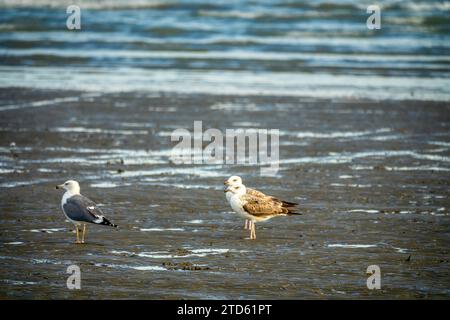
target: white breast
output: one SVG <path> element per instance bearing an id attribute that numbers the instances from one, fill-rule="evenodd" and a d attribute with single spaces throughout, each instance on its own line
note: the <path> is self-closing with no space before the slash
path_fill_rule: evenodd
<path id="1" fill-rule="evenodd" d="M 247 219 L 254 220 L 254 218 L 252 216 L 245 212 L 244 208 L 243 210 L 243 205 L 242 203 L 239 195 L 233 194 L 230 198 L 230 204 L 233 210 L 240 216 L 245 219 Z"/>
<path id="2" fill-rule="evenodd" d="M 68 198 L 69 198 L 74 195 L 72 194 L 68 191 L 66 191 L 63 196 L 61 202 L 61 204 L 62 210 L 67 220 L 68 220 L 73 223 L 77 225 L 81 224 L 80 223 L 69 218 L 66 214 L 63 207 L 66 203 Z"/>
<path id="3" fill-rule="evenodd" d="M 68 198 L 69 198 L 73 195 L 68 192 L 70 191 L 66 191 L 63 195 L 61 202 L 61 206 L 65 206 L 63 205 L 66 204 Z"/>
<path id="4" fill-rule="evenodd" d="M 232 192 L 227 192 L 225 193 L 227 201 L 231 204 L 230 201 L 233 194 Z"/>

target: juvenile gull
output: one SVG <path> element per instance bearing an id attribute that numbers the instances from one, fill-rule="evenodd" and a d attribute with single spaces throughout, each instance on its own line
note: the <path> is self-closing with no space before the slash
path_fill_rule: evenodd
<path id="1" fill-rule="evenodd" d="M 263 193 L 257 190 L 250 188 L 246 187 L 246 194 L 254 196 L 260 198 L 280 202 L 286 207 L 294 207 L 298 205 L 298 203 L 283 201 L 271 196 L 266 195 Z M 227 179 L 224 183 L 224 185 L 233 187 L 243 185 L 241 177 L 237 176 L 231 176 L 231 177 Z M 252 220 L 246 219 L 244 225 L 244 229 L 251 229 L 252 227 Z M 226 192 L 226 197 L 231 206 L 230 199 L 233 194 L 232 192 Z"/>
<path id="2" fill-rule="evenodd" d="M 228 186 L 223 192 L 230 193 L 229 198 L 230 205 L 235 212 L 242 217 L 251 221 L 250 226 L 250 239 L 256 239 L 256 230 L 255 223 L 258 222 L 267 220 L 276 216 L 291 215 L 298 215 L 301 213 L 294 212 L 294 205 L 287 205 L 287 203 L 270 196 L 260 197 L 249 194 L 244 184 L 234 186 Z"/>
<path id="3" fill-rule="evenodd" d="M 80 187 L 78 182 L 73 180 L 69 180 L 62 184 L 56 186 L 56 189 L 65 189 L 66 191 L 63 196 L 61 201 L 62 209 L 66 217 L 75 225 L 76 231 L 76 243 L 84 243 L 86 228 L 86 223 L 91 223 L 110 226 L 118 228 L 117 226 L 104 217 L 102 212 L 95 203 L 86 197 L 80 194 Z M 80 242 L 79 233 L 81 230 L 81 225 L 83 225 L 82 238 Z"/>

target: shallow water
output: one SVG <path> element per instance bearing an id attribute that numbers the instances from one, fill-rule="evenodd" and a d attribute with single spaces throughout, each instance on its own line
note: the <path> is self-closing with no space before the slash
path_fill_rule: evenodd
<path id="1" fill-rule="evenodd" d="M 188 95 L 139 92 L 129 93 L 99 93 L 93 96 L 82 92 L 15 89 L 0 90 L 1 105 L 10 107 L 0 111 L 0 298 L 117 298 L 207 298 L 220 299 L 287 298 L 377 298 L 449 298 L 449 184 L 450 157 L 449 106 L 446 102 L 378 101 L 247 96 Z M 171 147 L 170 134 L 175 128 L 185 128 L 192 132 L 194 120 L 204 120 L 204 128 L 239 128 L 243 123 L 252 128 L 280 128 L 280 170 L 275 177 L 260 176 L 260 167 L 235 165 L 175 165 L 169 159 Z M 280 217 L 257 225 L 257 241 L 247 240 L 242 220 L 232 213 L 222 192 L 223 180 L 233 174 L 241 175 L 247 185 L 300 204 L 302 216 Z M 80 181 L 83 193 L 100 204 L 109 218 L 120 226 L 118 230 L 89 225 L 86 245 L 74 245 L 73 226 L 65 222 L 60 207 L 61 193 L 53 186 L 70 178 Z M 81 267 L 82 291 L 71 291 L 66 288 L 66 268 L 73 263 Z M 366 289 L 366 268 L 375 263 L 382 271 L 382 290 Z"/>
<path id="2" fill-rule="evenodd" d="M 90 0 L 84 1 L 33 0 L 19 1 L 1 0 L 0 7 L 0 87 L 21 86 L 37 88 L 111 92 L 136 90 L 193 93 L 244 95 L 254 94 L 323 97 L 450 101 L 450 46 L 448 17 L 450 8 L 448 1 L 408 1 L 386 0 L 376 1 L 381 8 L 381 30 L 369 30 L 366 26 L 367 8 L 374 1 L 363 0 L 328 1 L 324 0 L 304 1 L 269 0 L 261 1 L 207 1 L 203 0 L 167 1 L 144 0 L 140 1 L 111 0 L 103 1 Z M 78 3 L 82 12 L 81 31 L 66 30 L 66 7 Z"/>

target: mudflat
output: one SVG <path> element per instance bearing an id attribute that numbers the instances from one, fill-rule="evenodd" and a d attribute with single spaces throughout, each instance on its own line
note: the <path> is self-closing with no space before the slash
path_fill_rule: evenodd
<path id="1" fill-rule="evenodd" d="M 0 298 L 47 299 L 52 298 L 95 299 L 276 299 L 331 298 L 398 299 L 449 298 L 450 279 L 449 260 L 450 107 L 447 102 L 325 99 L 277 96 L 242 96 L 137 92 L 109 93 L 1 88 L 0 97 Z M 259 166 L 208 164 L 175 165 L 169 158 L 174 144 L 169 138 L 174 129 L 184 128 L 193 132 L 193 122 L 203 120 L 203 129 L 250 128 L 280 130 L 280 167 L 277 176 L 261 176 Z M 257 240 L 249 240 L 242 221 L 230 208 L 223 193 L 223 181 L 231 175 L 240 175 L 248 186 L 287 200 L 299 202 L 302 215 L 276 218 L 257 225 Z M 60 205 L 62 193 L 54 187 L 68 179 L 77 179 L 81 185 L 81 192 L 100 204 L 106 216 L 119 226 L 118 230 L 102 226 L 88 225 L 87 244 L 76 245 L 73 225 L 65 221 Z M 377 264 L 381 271 L 381 290 L 368 290 L 366 268 Z M 80 266 L 82 290 L 69 290 L 66 285 L 69 265 Z"/>

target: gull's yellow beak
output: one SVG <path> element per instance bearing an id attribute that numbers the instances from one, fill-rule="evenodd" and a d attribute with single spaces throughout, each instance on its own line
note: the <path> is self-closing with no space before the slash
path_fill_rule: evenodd
<path id="1" fill-rule="evenodd" d="M 224 193 L 228 192 L 229 191 L 230 191 L 228 187 L 224 189 Z"/>
<path id="2" fill-rule="evenodd" d="M 224 185 L 229 185 L 229 183 L 227 179 L 224 183 Z"/>
<path id="3" fill-rule="evenodd" d="M 58 189 L 63 189 L 63 186 L 65 185 L 61 184 L 60 185 L 56 185 L 55 188 Z"/>

